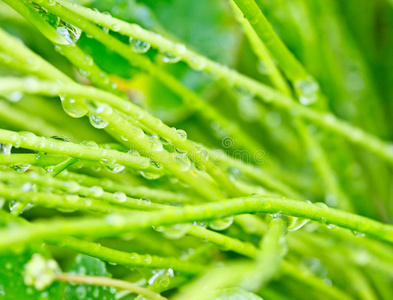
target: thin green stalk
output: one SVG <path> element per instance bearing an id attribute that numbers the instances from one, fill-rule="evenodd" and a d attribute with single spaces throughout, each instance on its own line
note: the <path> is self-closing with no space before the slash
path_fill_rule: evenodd
<path id="1" fill-rule="evenodd" d="M 84 275 L 79 275 L 68 273 L 70 274 L 64 273 L 56 274 L 55 280 L 58 281 L 68 282 L 75 283 L 102 286 L 111 286 L 120 289 L 128 290 L 134 293 L 142 295 L 147 298 L 153 300 L 164 300 L 168 299 L 159 294 L 137 285 L 132 283 L 116 279 L 105 277 L 92 276 Z"/>
<path id="2" fill-rule="evenodd" d="M 163 268 L 168 269 L 170 268 L 182 273 L 194 275 L 203 271 L 204 267 L 193 262 L 182 261 L 172 257 L 161 257 L 147 254 L 143 255 L 136 253 L 130 253 L 108 248 L 92 242 L 86 241 L 72 237 L 64 237 L 60 239 L 50 239 L 46 241 L 51 244 L 91 256 L 95 257 L 107 262 L 114 263 L 132 268 L 137 267 L 144 267 L 161 269 Z"/>
<path id="3" fill-rule="evenodd" d="M 35 205 L 47 207 L 65 211 L 73 211 L 77 210 L 104 213 L 108 213 L 116 211 L 121 211 L 117 207 L 99 200 L 80 197 L 76 195 L 58 195 L 49 193 L 27 192 L 14 188 L 7 187 L 3 184 L 1 184 L 0 193 L 0 197 L 13 201 L 14 200 L 25 204 L 29 203 Z"/>
<path id="4" fill-rule="evenodd" d="M 182 223 L 211 220 L 239 214 L 260 213 L 275 213 L 279 212 L 286 215 L 308 219 L 319 222 L 335 225 L 368 235 L 386 242 L 393 243 L 393 225 L 384 224 L 365 217 L 330 208 L 325 205 L 315 204 L 269 196 L 254 196 L 194 206 L 172 207 L 162 211 L 139 213 L 132 218 L 121 215 L 109 215 L 104 218 L 90 218 L 50 221 L 40 221 L 27 226 L 18 226 L 18 228 L 9 228 L 5 230 L 0 238 L 0 248 L 8 248 L 19 243 L 24 243 L 36 238 L 46 238 L 56 235 L 68 234 L 82 236 L 112 236 L 126 231 L 146 229 L 152 226 L 163 226 Z"/>
<path id="5" fill-rule="evenodd" d="M 274 218 L 270 223 L 270 227 L 268 232 L 263 238 L 260 244 L 261 251 L 257 255 L 255 268 L 245 277 L 241 285 L 248 290 L 256 292 L 257 291 L 268 283 L 278 271 L 282 262 L 284 249 L 283 242 L 284 236 L 286 229 L 284 220 L 280 218 Z"/>
<path id="6" fill-rule="evenodd" d="M 181 203 L 186 202 L 193 202 L 193 199 L 185 195 L 180 192 L 173 192 L 165 190 L 159 189 L 154 189 L 142 186 L 133 186 L 129 184 L 121 183 L 108 179 L 102 179 L 82 174 L 75 173 L 71 172 L 62 172 L 58 177 L 62 179 L 73 180 L 83 185 L 91 187 L 96 186 L 100 186 L 106 191 L 114 193 L 115 192 L 123 192 L 127 195 L 131 197 L 144 198 L 148 198 L 160 203 L 177 202 Z"/>

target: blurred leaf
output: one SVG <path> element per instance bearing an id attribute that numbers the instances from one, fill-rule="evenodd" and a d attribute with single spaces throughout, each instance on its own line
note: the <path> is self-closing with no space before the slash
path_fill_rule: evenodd
<path id="1" fill-rule="evenodd" d="M 81 284 L 67 284 L 65 288 L 64 299 L 98 299 L 115 300 L 116 290 L 112 288 L 106 287 L 97 286 Z M 84 255 L 78 255 L 75 260 L 75 264 L 71 267 L 70 273 L 82 275 L 103 276 L 111 277 L 109 276 L 111 275 L 107 272 L 105 264 L 99 259 Z"/>

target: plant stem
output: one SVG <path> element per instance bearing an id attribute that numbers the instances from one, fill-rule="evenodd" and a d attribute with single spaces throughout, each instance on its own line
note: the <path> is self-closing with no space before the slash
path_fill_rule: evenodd
<path id="1" fill-rule="evenodd" d="M 393 243 L 393 225 L 384 224 L 368 218 L 337 210 L 323 205 L 315 204 L 269 196 L 255 196 L 194 206 L 170 207 L 162 211 L 138 213 L 131 218 L 121 215 L 110 215 L 104 218 L 86 218 L 80 219 L 36 222 L 28 226 L 18 226 L 18 228 L 9 228 L 4 230 L 0 238 L 0 248 L 7 248 L 18 243 L 24 243 L 35 238 L 46 238 L 55 235 L 71 234 L 81 236 L 110 236 L 131 230 L 140 230 L 153 226 L 168 225 L 198 221 L 205 221 L 239 214 L 260 213 L 275 213 L 279 212 L 285 215 L 304 218 L 323 223 L 332 224 L 358 232 L 364 233 L 387 242 Z"/>
<path id="2" fill-rule="evenodd" d="M 153 300 L 163 300 L 167 299 L 159 294 L 137 285 L 132 283 L 116 279 L 105 277 L 92 276 L 84 275 L 79 275 L 66 273 L 56 274 L 55 280 L 59 281 L 83 284 L 91 285 L 104 286 L 111 286 L 116 288 L 130 291 L 134 293 L 142 295 L 147 298 Z"/>

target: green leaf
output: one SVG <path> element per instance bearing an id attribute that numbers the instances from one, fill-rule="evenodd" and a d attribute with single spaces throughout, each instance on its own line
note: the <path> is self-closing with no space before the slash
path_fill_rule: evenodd
<path id="1" fill-rule="evenodd" d="M 97 286 L 81 284 L 72 284 L 70 283 L 66 285 L 63 299 L 100 299 L 113 300 L 115 299 L 116 291 L 114 288 Z M 75 264 L 71 267 L 70 273 L 82 275 L 103 276 L 111 277 L 109 276 L 111 275 L 107 272 L 105 264 L 99 259 L 84 255 L 78 255 L 75 260 Z"/>
<path id="2" fill-rule="evenodd" d="M 60 299 L 60 291 L 61 293 L 60 283 L 56 282 L 46 289 L 39 291 L 34 288 L 35 287 L 25 285 L 23 276 L 25 264 L 32 258 L 33 254 L 38 253 L 45 257 L 49 257 L 50 256 L 44 247 L 43 248 L 39 242 L 35 242 L 26 249 L 15 249 L 15 252 L 0 252 L 0 299 L 11 300 L 48 299 Z M 0 229 L 3 229 L 8 226 L 13 226 L 13 224 L 18 222 L 16 218 L 12 217 L 5 213 L 2 213 L 0 220 Z"/>
<path id="3" fill-rule="evenodd" d="M 6 254 L 2 253 L 0 256 L 0 299 L 13 300 L 46 299 L 60 299 L 60 283 L 56 282 L 46 289 L 39 291 L 34 288 L 35 287 L 25 285 L 23 275 L 25 265 L 31 258 L 33 254 L 38 252 L 46 256 L 43 247 L 39 252 L 37 248 L 32 247 L 21 253 L 12 253 Z"/>
<path id="4" fill-rule="evenodd" d="M 214 298 L 214 300 L 263 300 L 262 298 L 252 293 L 251 293 L 239 288 L 229 288 L 227 289 L 219 290 Z"/>

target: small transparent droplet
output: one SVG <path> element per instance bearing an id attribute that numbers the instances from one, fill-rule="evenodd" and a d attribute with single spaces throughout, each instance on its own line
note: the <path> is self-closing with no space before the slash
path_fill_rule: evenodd
<path id="1" fill-rule="evenodd" d="M 11 93 L 10 94 L 5 96 L 6 99 L 11 102 L 15 103 L 21 100 L 23 96 L 23 93 L 19 91 L 15 91 Z"/>
<path id="2" fill-rule="evenodd" d="M 108 121 L 105 120 L 99 116 L 95 115 L 91 113 L 89 113 L 89 119 L 91 124 L 96 128 L 101 129 L 105 128 L 108 124 Z"/>
<path id="3" fill-rule="evenodd" d="M 180 59 L 180 57 L 167 53 L 161 53 L 160 52 L 159 57 L 164 63 L 175 63 L 179 61 Z"/>
<path id="4" fill-rule="evenodd" d="M 206 66 L 206 64 L 205 59 L 194 56 L 189 56 L 188 63 L 191 68 L 195 70 L 200 71 L 204 70 Z"/>
<path id="5" fill-rule="evenodd" d="M 102 196 L 103 192 L 104 192 L 102 187 L 98 186 L 93 186 L 88 190 L 90 191 L 90 195 L 94 197 L 98 197 Z"/>
<path id="6" fill-rule="evenodd" d="M 0 154 L 10 155 L 11 154 L 12 144 L 10 144 L 0 143 Z"/>
<path id="7" fill-rule="evenodd" d="M 78 103 L 75 99 L 68 97 L 61 97 L 61 100 L 62 106 L 65 112 L 72 117 L 76 118 L 80 118 L 84 116 L 88 113 L 88 111 L 82 104 Z"/>
<path id="8" fill-rule="evenodd" d="M 62 20 L 56 29 L 56 31 L 61 35 L 62 35 L 69 45 L 70 44 L 74 44 L 79 40 L 82 31 L 78 28 L 74 26 L 63 21 Z"/>
<path id="9" fill-rule="evenodd" d="M 163 150 L 163 146 L 161 142 L 156 138 L 151 138 L 150 141 L 151 150 L 154 151 L 161 151 Z"/>
<path id="10" fill-rule="evenodd" d="M 165 237 L 169 239 L 179 239 L 185 236 L 185 235 L 188 231 L 190 228 L 191 224 L 185 223 L 187 224 L 176 224 L 171 226 L 167 226 L 163 227 L 162 232 Z"/>
<path id="11" fill-rule="evenodd" d="M 140 40 L 130 37 L 129 40 L 131 48 L 135 53 L 145 53 L 149 50 L 151 46 L 150 44 L 145 42 L 141 40 Z"/>
<path id="12" fill-rule="evenodd" d="M 29 164 L 16 164 L 18 165 L 14 165 L 10 167 L 15 171 L 19 173 L 22 173 L 28 170 L 30 166 Z"/>
<path id="13" fill-rule="evenodd" d="M 301 104 L 305 105 L 309 105 L 317 101 L 318 99 L 319 86 L 317 82 L 311 77 L 309 77 L 308 79 L 295 81 L 295 88 L 299 96 L 299 100 Z"/>
<path id="14" fill-rule="evenodd" d="M 126 201 L 127 199 L 127 197 L 125 193 L 121 192 L 115 192 L 113 195 L 116 201 L 122 203 Z"/>
<path id="15" fill-rule="evenodd" d="M 210 222 L 209 223 L 209 227 L 214 230 L 220 231 L 224 230 L 228 228 L 232 225 L 234 218 L 232 215 L 231 217 L 223 218 L 214 220 Z"/>
<path id="16" fill-rule="evenodd" d="M 177 132 L 181 140 L 183 140 L 183 141 L 187 139 L 187 134 L 184 130 L 178 129 L 177 128 Z"/>
<path id="17" fill-rule="evenodd" d="M 293 217 L 290 218 L 292 219 L 290 224 L 288 224 L 287 229 L 289 231 L 295 231 L 301 228 L 309 222 L 310 220 L 308 219 Z"/>

